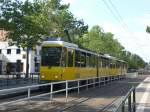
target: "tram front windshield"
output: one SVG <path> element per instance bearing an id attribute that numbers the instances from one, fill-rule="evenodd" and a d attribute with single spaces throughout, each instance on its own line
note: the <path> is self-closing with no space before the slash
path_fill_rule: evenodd
<path id="1" fill-rule="evenodd" d="M 42 55 L 41 59 L 42 57 L 41 64 L 43 66 L 59 66 L 60 64 L 61 55 L 62 47 L 42 47 Z"/>

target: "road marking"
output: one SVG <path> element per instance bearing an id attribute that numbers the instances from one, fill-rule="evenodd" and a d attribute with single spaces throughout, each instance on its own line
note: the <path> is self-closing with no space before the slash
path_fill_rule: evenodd
<path id="1" fill-rule="evenodd" d="M 139 88 L 143 87 L 144 83 L 141 83 L 135 88 Z M 143 82 L 144 82 L 148 81 L 150 77 L 148 77 L 145 79 L 144 80 Z"/>
<path id="2" fill-rule="evenodd" d="M 144 88 L 145 88 L 145 92 L 144 93 L 141 99 L 137 108 L 137 111 L 135 112 L 144 112 L 144 108 L 145 109 L 148 98 L 149 94 L 150 87 L 150 83 L 145 87 L 144 82 L 146 81 L 150 81 L 150 77 L 148 77 L 144 80 L 145 81 L 141 83 L 137 88 L 137 89 Z M 142 104 L 144 105 L 141 105 Z"/>

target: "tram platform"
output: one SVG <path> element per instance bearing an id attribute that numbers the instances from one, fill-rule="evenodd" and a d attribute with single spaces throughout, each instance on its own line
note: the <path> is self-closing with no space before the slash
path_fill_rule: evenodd
<path id="1" fill-rule="evenodd" d="M 150 97 L 150 76 L 149 76 L 144 80 L 142 81 L 144 82 L 142 82 L 137 86 L 136 91 L 136 99 L 137 107 L 135 108 L 137 108 L 136 112 L 150 112 L 150 99 L 149 101 Z"/>

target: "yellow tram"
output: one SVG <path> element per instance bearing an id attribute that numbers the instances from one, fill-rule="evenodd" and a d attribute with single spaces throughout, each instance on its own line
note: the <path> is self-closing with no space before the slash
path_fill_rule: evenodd
<path id="1" fill-rule="evenodd" d="M 112 76 L 125 75 L 126 71 L 127 65 L 124 61 L 120 60 L 119 60 L 114 57 L 103 55 L 98 54 L 84 49 L 79 48 L 76 44 L 70 43 L 64 41 L 58 40 L 46 40 L 48 41 L 44 41 L 42 45 L 41 56 L 40 76 L 40 80 L 43 81 L 51 81 L 70 80 L 80 79 L 89 78 L 103 76 Z"/>

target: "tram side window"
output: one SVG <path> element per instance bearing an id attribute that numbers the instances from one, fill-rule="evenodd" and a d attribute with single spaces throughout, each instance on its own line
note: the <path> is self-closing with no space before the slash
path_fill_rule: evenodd
<path id="1" fill-rule="evenodd" d="M 102 69 L 104 66 L 103 62 L 103 58 L 101 58 L 101 65 Z"/>
<path id="2" fill-rule="evenodd" d="M 125 65 L 125 69 L 129 68 L 128 67 L 126 63 Z"/>
<path id="3" fill-rule="evenodd" d="M 96 64 L 95 59 L 95 55 L 92 54 L 90 57 L 90 67 L 95 67 Z"/>
<path id="4" fill-rule="evenodd" d="M 104 68 L 108 68 L 109 64 L 109 60 L 105 58 L 102 58 L 102 67 Z"/>
<path id="5" fill-rule="evenodd" d="M 115 63 L 110 63 L 110 68 L 115 68 Z"/>
<path id="6" fill-rule="evenodd" d="M 75 65 L 76 67 L 80 67 L 80 51 L 76 50 L 75 53 Z"/>
<path id="7" fill-rule="evenodd" d="M 120 68 L 119 62 L 118 61 L 116 67 L 119 68 Z"/>
<path id="8" fill-rule="evenodd" d="M 80 63 L 81 61 L 81 67 L 85 67 L 86 65 L 86 53 L 82 52 L 81 53 L 81 58 Z"/>
<path id="9" fill-rule="evenodd" d="M 113 68 L 113 63 L 110 63 L 110 68 Z"/>
<path id="10" fill-rule="evenodd" d="M 66 66 L 66 59 L 67 49 L 66 48 L 62 48 L 61 59 L 61 66 L 64 67 Z"/>
<path id="11" fill-rule="evenodd" d="M 106 59 L 102 58 L 102 67 L 105 68 L 105 60 Z"/>
<path id="12" fill-rule="evenodd" d="M 114 63 L 114 67 L 116 70 L 117 66 L 117 62 Z"/>
<path id="13" fill-rule="evenodd" d="M 121 68 L 121 64 L 122 63 L 118 62 L 119 68 Z"/>
<path id="14" fill-rule="evenodd" d="M 127 67 L 126 63 L 124 63 L 124 69 L 128 68 Z"/>
<path id="15" fill-rule="evenodd" d="M 115 68 L 115 62 L 113 60 L 109 60 L 109 64 L 110 62 L 109 67 L 111 68 Z"/>
<path id="16" fill-rule="evenodd" d="M 72 49 L 68 49 L 68 67 L 72 67 L 73 65 L 73 50 Z"/>
<path id="17" fill-rule="evenodd" d="M 99 63 L 98 61 L 99 64 L 99 67 L 102 67 L 102 58 L 100 56 L 98 59 Z"/>
<path id="18" fill-rule="evenodd" d="M 106 68 L 110 67 L 109 66 L 109 61 L 110 60 L 106 59 Z"/>
<path id="19" fill-rule="evenodd" d="M 120 62 L 121 70 L 123 67 L 123 66 L 122 62 Z"/>
<path id="20" fill-rule="evenodd" d="M 90 65 L 90 54 L 87 54 L 86 57 L 86 67 L 89 67 Z"/>

